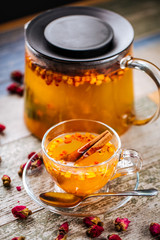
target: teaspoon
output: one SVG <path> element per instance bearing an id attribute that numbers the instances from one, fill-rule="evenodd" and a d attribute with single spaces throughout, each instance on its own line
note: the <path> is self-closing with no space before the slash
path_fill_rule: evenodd
<path id="1" fill-rule="evenodd" d="M 39 196 L 40 200 L 45 203 L 52 206 L 57 207 L 70 208 L 78 206 L 81 202 L 88 198 L 97 197 L 117 196 L 154 196 L 158 194 L 158 190 L 153 188 L 150 189 L 136 190 L 135 190 L 119 192 L 112 192 L 100 193 L 96 193 L 85 196 L 77 196 L 73 194 L 56 192 L 51 192 L 41 193 Z"/>

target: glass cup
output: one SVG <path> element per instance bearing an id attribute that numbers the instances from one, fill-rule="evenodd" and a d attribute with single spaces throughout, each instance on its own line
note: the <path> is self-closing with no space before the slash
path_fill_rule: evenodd
<path id="1" fill-rule="evenodd" d="M 101 122 L 93 120 L 81 119 L 74 119 L 72 120 L 64 121 L 57 124 L 52 127 L 47 131 L 43 137 L 42 142 L 42 152 L 44 164 L 47 171 L 51 176 L 55 182 L 60 188 L 66 192 L 79 196 L 84 196 L 95 192 L 99 190 L 103 187 L 110 181 L 115 178 L 126 175 L 132 174 L 137 172 L 141 169 L 142 163 L 142 159 L 140 155 L 137 151 L 129 149 L 125 149 L 121 148 L 121 141 L 118 135 L 112 128 L 105 124 Z M 48 144 L 55 138 L 63 134 L 80 133 L 91 133 L 96 135 L 101 133 L 106 130 L 109 130 L 112 134 L 111 144 L 113 144 L 115 148 L 114 152 L 109 159 L 107 159 L 100 163 L 89 166 L 75 166 L 62 163 L 57 161 L 53 158 L 48 155 L 47 150 Z"/>

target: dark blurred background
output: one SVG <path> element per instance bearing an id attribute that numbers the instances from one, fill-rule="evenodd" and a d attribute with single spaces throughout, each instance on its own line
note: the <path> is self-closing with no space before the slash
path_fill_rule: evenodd
<path id="1" fill-rule="evenodd" d="M 1 1 L 0 23 L 4 23 L 8 21 L 14 20 L 29 15 L 36 13 L 52 8 L 61 6 L 67 4 L 75 2 L 77 2 L 80 0 L 38 0 L 40 1 L 35 0 L 29 1 L 25 0 L 18 1 L 20 0 L 12 0 L 10 1 L 3 1 L 3 5 Z"/>

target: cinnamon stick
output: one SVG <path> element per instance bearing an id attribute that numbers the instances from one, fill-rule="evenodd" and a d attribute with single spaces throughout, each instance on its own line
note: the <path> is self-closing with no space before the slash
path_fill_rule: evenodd
<path id="1" fill-rule="evenodd" d="M 75 162 L 76 161 L 80 158 L 83 156 L 81 155 L 87 156 L 91 155 L 93 153 L 97 150 L 103 147 L 107 142 L 111 140 L 112 136 L 112 134 L 107 130 L 102 133 L 89 142 L 85 144 L 85 145 L 69 154 L 63 157 L 63 160 L 71 162 Z"/>
<path id="2" fill-rule="evenodd" d="M 90 148 L 82 155 L 85 157 L 87 157 L 94 153 L 98 150 L 100 149 L 108 142 L 112 139 L 112 135 L 109 131 L 98 141 Z"/>

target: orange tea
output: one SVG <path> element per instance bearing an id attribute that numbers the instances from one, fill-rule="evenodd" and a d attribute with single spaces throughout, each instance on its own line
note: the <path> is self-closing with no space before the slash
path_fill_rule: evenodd
<path id="1" fill-rule="evenodd" d="M 103 69 L 99 72 L 95 69 L 89 69 L 82 72 L 81 75 L 72 75 L 60 73 L 39 65 L 26 53 L 26 59 L 25 82 L 26 87 L 25 92 L 25 121 L 30 131 L 40 138 L 41 138 L 48 128 L 57 123 L 63 120 L 81 118 L 98 120 L 106 123 L 113 127 L 121 135 L 128 127 L 125 121 L 127 115 L 131 115 L 133 111 L 133 88 L 132 69 L 127 69 L 123 70 L 121 69 L 109 72 L 108 69 Z"/>
<path id="2" fill-rule="evenodd" d="M 109 159 L 114 154 L 115 150 L 115 146 L 110 142 L 106 143 L 103 147 L 92 154 L 86 157 L 85 155 L 74 162 L 68 162 L 63 159 L 68 154 L 80 148 L 90 141 L 95 138 L 96 134 L 77 132 L 79 133 L 69 133 L 61 135 L 50 141 L 47 147 L 46 151 L 49 156 L 56 161 L 52 161 L 44 156 L 44 163 L 47 170 L 53 178 L 60 187 L 67 192 L 80 196 L 84 195 L 89 194 L 98 190 L 104 186 L 109 180 L 113 174 L 115 170 L 118 160 L 114 158 L 109 163 L 102 165 L 101 164 Z"/>
<path id="3" fill-rule="evenodd" d="M 140 170 L 142 161 L 141 156 L 135 150 L 123 149 L 121 147 L 121 142 L 117 133 L 109 126 L 101 122 L 93 120 L 75 119 L 64 121 L 51 127 L 44 135 L 42 141 L 42 151 L 45 168 L 53 179 L 55 184 L 68 193 L 71 193 L 79 196 L 83 196 L 98 191 L 110 181 L 115 178 L 129 174 L 133 174 Z"/>

